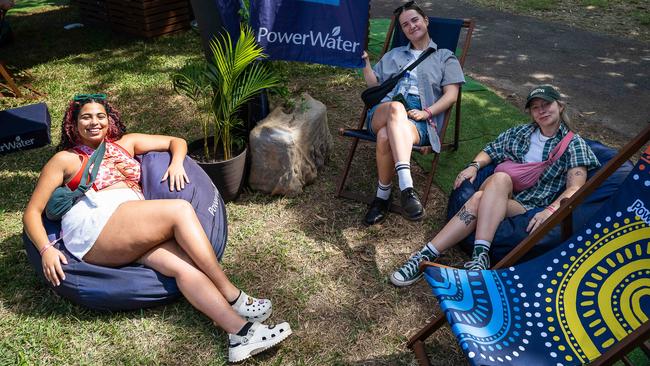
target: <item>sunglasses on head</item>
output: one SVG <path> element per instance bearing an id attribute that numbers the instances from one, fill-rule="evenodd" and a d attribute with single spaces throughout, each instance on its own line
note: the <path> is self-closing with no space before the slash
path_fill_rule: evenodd
<path id="1" fill-rule="evenodd" d="M 415 5 L 415 1 L 409 1 L 404 4 L 396 8 L 393 12 L 393 13 L 395 16 L 399 16 L 401 13 L 414 5 Z"/>
<path id="2" fill-rule="evenodd" d="M 84 102 L 90 100 L 106 100 L 107 95 L 103 93 L 99 93 L 101 94 L 78 94 L 73 97 L 73 101 L 78 102 Z"/>

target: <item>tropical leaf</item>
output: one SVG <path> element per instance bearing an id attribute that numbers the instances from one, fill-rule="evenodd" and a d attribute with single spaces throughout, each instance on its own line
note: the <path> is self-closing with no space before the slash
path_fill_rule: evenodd
<path id="1" fill-rule="evenodd" d="M 224 149 L 224 159 L 230 159 L 232 137 L 231 132 L 234 127 L 243 122 L 235 116 L 238 111 L 257 94 L 264 89 L 274 87 L 279 84 L 279 80 L 272 71 L 262 65 L 260 61 L 267 57 L 260 46 L 256 42 L 254 33 L 248 25 L 242 25 L 240 29 L 240 35 L 235 45 L 227 31 L 210 40 L 211 61 L 207 67 L 205 74 L 211 85 L 213 94 L 211 102 L 215 135 L 216 138 L 222 141 Z M 179 81 L 179 88 L 184 85 Z"/>

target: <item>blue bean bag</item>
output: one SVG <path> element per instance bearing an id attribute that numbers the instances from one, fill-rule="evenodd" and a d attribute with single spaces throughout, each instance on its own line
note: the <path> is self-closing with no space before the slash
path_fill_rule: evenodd
<path id="1" fill-rule="evenodd" d="M 181 295 L 175 280 L 140 264 L 132 264 L 115 268 L 102 267 L 77 260 L 66 250 L 64 242 L 54 245 L 64 253 L 69 263 L 63 267 L 66 277 L 60 286 L 52 287 L 57 294 L 77 304 L 100 311 L 117 311 L 139 309 L 169 303 Z M 184 166 L 191 182 L 181 192 L 170 192 L 167 180 L 161 183 L 161 178 L 169 164 L 170 156 L 169 152 L 152 152 L 139 157 L 142 164 L 141 184 L 146 199 L 164 199 L 171 198 L 184 199 L 192 204 L 219 260 L 222 257 L 227 239 L 227 228 L 225 207 L 220 195 L 205 172 L 191 158 L 185 158 Z M 39 277 L 49 285 L 42 272 L 41 257 L 30 239 L 23 232 L 23 241 L 30 262 Z M 49 239 L 53 240 L 60 237 L 60 221 L 52 221 L 43 216 L 43 222 Z"/>
<path id="2" fill-rule="evenodd" d="M 593 213 L 597 212 L 602 205 L 620 186 L 634 166 L 631 162 L 627 161 L 620 167 L 580 204 L 573 211 L 573 228 L 574 232 L 585 225 Z M 531 209 L 523 214 L 504 219 L 498 227 L 490 251 L 491 263 L 496 263 L 504 257 L 517 245 L 528 236 L 526 228 L 530 219 L 543 208 Z M 451 193 L 448 204 L 447 219 L 450 220 L 479 188 L 484 181 L 494 172 L 495 165 L 491 164 L 479 170 L 475 183 L 470 183 L 469 180 L 464 181 L 460 187 Z M 561 243 L 561 229 L 559 225 L 554 228 L 541 240 L 531 250 L 522 260 L 526 260 L 540 255 L 555 247 Z M 593 151 L 603 167 L 618 151 L 604 145 L 597 141 L 584 139 Z M 473 232 L 459 244 L 468 253 L 472 253 L 474 238 Z M 588 179 L 592 177 L 599 169 L 592 169 L 588 174 Z"/>

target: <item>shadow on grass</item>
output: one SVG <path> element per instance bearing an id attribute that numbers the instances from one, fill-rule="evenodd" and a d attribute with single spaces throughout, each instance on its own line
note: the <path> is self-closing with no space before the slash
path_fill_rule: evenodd
<path id="1" fill-rule="evenodd" d="M 63 28 L 66 24 L 83 22 L 75 5 L 42 12 L 10 13 L 8 18 L 11 22 L 14 33 L 14 42 L 2 48 L 2 58 L 15 67 L 23 69 L 68 58 L 81 64 L 88 62 L 98 63 L 97 71 L 103 74 L 108 73 L 108 77 L 102 80 L 105 84 L 113 81 L 111 73 L 137 70 L 143 72 L 152 72 L 161 70 L 149 70 L 147 66 L 156 63 L 149 63 L 149 57 L 162 57 L 188 53 L 188 48 L 178 47 L 178 43 L 172 47 L 165 37 L 146 39 L 111 31 L 107 26 L 89 24 L 81 28 L 67 30 Z M 201 45 L 197 42 L 189 42 L 189 46 Z M 188 36 L 199 37 L 187 30 Z"/>
<path id="2" fill-rule="evenodd" d="M 87 309 L 59 296 L 47 285 L 38 279 L 34 270 L 29 264 L 25 251 L 21 235 L 13 235 L 0 243 L 0 300 L 4 313 L 3 330 L 11 321 L 12 339 L 0 340 L 0 360 L 4 362 L 20 360 L 29 363 L 43 361 L 41 352 L 45 349 L 50 356 L 59 363 L 64 362 L 60 357 L 60 348 L 70 346 L 61 343 L 60 338 L 66 334 L 74 334 L 76 338 L 92 343 L 99 341 L 95 350 L 79 357 L 75 362 L 88 363 L 109 344 L 108 353 L 104 359 L 110 364 L 155 364 L 160 351 L 143 353 L 138 347 L 123 347 L 131 342 L 136 342 L 142 337 L 156 339 L 160 342 L 161 332 L 151 326 L 159 322 L 169 329 L 183 329 L 172 334 L 162 334 L 166 362 L 173 364 L 183 364 L 182 355 L 194 354 L 197 346 L 192 342 L 201 342 L 203 349 L 216 350 L 216 363 L 221 358 L 225 364 L 227 337 L 224 332 L 215 328 L 208 319 L 197 311 L 185 300 L 181 299 L 170 304 L 146 309 L 122 312 L 101 312 Z M 132 332 L 119 334 L 124 324 L 135 324 Z M 118 353 L 110 348 L 113 341 L 122 346 Z M 25 347 L 30 344 L 39 344 L 30 348 Z"/>

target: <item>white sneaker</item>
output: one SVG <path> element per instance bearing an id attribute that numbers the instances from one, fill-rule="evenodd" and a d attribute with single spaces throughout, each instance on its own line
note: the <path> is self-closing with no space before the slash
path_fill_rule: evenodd
<path id="1" fill-rule="evenodd" d="M 278 344 L 292 334 L 290 325 L 286 322 L 275 325 L 264 325 L 256 321 L 248 331 L 245 336 L 239 336 L 235 334 L 229 334 L 229 362 L 239 362 L 261 352 L 262 352 Z"/>
<path id="2" fill-rule="evenodd" d="M 263 322 L 269 318 L 272 312 L 272 304 L 270 300 L 266 299 L 259 299 L 252 297 L 241 291 L 241 293 L 235 304 L 231 307 L 241 316 L 250 322 Z"/>

